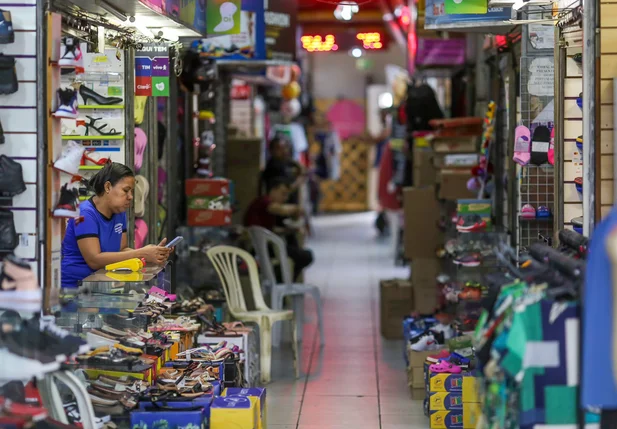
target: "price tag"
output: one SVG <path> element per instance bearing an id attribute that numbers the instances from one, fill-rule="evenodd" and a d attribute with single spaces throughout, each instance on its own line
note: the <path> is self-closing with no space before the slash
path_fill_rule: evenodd
<path id="1" fill-rule="evenodd" d="M 532 152 L 535 152 L 548 153 L 550 144 L 549 142 L 544 142 L 532 141 Z"/>

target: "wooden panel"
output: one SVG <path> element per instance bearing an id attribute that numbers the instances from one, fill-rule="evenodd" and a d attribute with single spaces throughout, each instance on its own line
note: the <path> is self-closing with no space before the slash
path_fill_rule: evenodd
<path id="1" fill-rule="evenodd" d="M 564 84 L 564 96 L 567 98 L 577 98 L 582 91 L 582 78 L 574 77 L 572 78 L 566 78 Z"/>
<path id="2" fill-rule="evenodd" d="M 617 3 L 613 4 L 604 4 L 604 3 L 600 5 L 600 27 L 611 27 L 616 25 L 615 17 L 617 16 Z"/>
<path id="3" fill-rule="evenodd" d="M 612 205 L 601 206 L 601 217 L 603 218 L 607 216 L 611 211 L 613 207 Z"/>
<path id="4" fill-rule="evenodd" d="M 568 57 L 566 60 L 566 77 L 582 77 L 582 67 L 577 64 L 572 58 Z"/>
<path id="5" fill-rule="evenodd" d="M 613 159 L 613 155 L 602 155 L 601 158 L 601 166 L 600 179 L 613 179 L 614 175 L 613 168 L 614 170 Z"/>
<path id="6" fill-rule="evenodd" d="M 578 148 L 576 145 L 575 141 L 564 141 L 564 159 L 570 161 L 573 159 L 575 152 L 579 153 L 578 152 Z"/>
<path id="7" fill-rule="evenodd" d="M 613 154 L 614 150 L 613 130 L 601 130 L 600 146 L 600 150 L 602 154 Z"/>
<path id="8" fill-rule="evenodd" d="M 601 79 L 612 79 L 613 77 L 617 77 L 617 54 L 604 54 L 601 58 L 601 68 L 600 66 Z"/>
<path id="9" fill-rule="evenodd" d="M 578 106 L 575 99 L 565 99 L 564 102 L 564 119 L 582 119 L 583 114 L 582 110 Z"/>
<path id="10" fill-rule="evenodd" d="M 582 204 L 565 204 L 564 207 L 564 222 L 570 222 L 571 219 L 582 216 L 583 214 Z"/>
<path id="11" fill-rule="evenodd" d="M 583 128 L 581 120 L 564 120 L 564 139 L 570 140 L 574 140 L 583 133 Z"/>
<path id="12" fill-rule="evenodd" d="M 608 105 L 613 104 L 613 79 L 604 79 L 600 81 L 600 96 L 601 104 Z M 604 64 L 604 58 L 602 58 L 602 64 Z"/>
<path id="13" fill-rule="evenodd" d="M 617 28 L 612 28 L 608 29 L 601 29 L 600 34 L 600 42 L 601 54 L 610 53 L 617 53 Z"/>
<path id="14" fill-rule="evenodd" d="M 571 183 L 565 183 L 564 186 L 564 202 L 568 203 L 572 203 L 574 202 L 583 204 L 582 203 L 582 195 L 576 189 L 576 188 L 575 184 Z"/>
<path id="15" fill-rule="evenodd" d="M 603 180 L 600 182 L 601 190 L 601 200 L 602 204 L 613 204 L 614 190 L 614 180 Z"/>
<path id="16" fill-rule="evenodd" d="M 564 165 L 564 181 L 567 182 L 572 182 L 574 181 L 576 177 L 581 177 L 583 176 L 582 169 L 582 165 L 575 165 L 571 162 L 565 162 Z"/>
<path id="17" fill-rule="evenodd" d="M 600 109 L 600 125 L 601 129 L 613 129 L 613 124 L 614 120 L 613 115 L 613 105 L 603 105 Z"/>

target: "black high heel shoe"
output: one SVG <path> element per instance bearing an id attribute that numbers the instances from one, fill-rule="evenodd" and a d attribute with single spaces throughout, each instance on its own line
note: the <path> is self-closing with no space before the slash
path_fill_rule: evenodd
<path id="1" fill-rule="evenodd" d="M 84 85 L 80 85 L 79 92 L 84 101 L 84 105 L 88 105 L 88 100 L 92 99 L 96 104 L 101 105 L 117 105 L 122 103 L 123 99 L 119 97 L 105 97 L 99 94 Z"/>
<path id="2" fill-rule="evenodd" d="M 94 118 L 90 116 L 86 116 L 90 122 L 83 124 L 86 128 L 85 136 L 89 136 L 90 127 L 91 128 L 97 131 L 102 136 L 114 136 L 121 135 L 121 132 L 116 131 L 116 129 L 112 128 L 106 132 L 105 128 L 109 125 L 107 124 L 103 124 L 98 127 L 94 124 L 99 120 L 103 118 Z"/>

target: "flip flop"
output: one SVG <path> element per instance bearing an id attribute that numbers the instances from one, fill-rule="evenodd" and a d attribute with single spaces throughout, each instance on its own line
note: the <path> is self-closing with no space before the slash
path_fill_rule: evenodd
<path id="1" fill-rule="evenodd" d="M 147 136 L 143 130 L 139 127 L 135 127 L 135 131 L 134 150 L 135 154 L 134 163 L 135 171 L 139 171 L 142 167 L 145 150 L 148 142 Z"/>
<path id="2" fill-rule="evenodd" d="M 137 175 L 135 178 L 135 196 L 134 198 L 135 216 L 139 218 L 143 217 L 145 215 L 146 205 L 146 200 L 148 196 L 149 192 L 150 185 L 145 177 L 141 175 Z"/>

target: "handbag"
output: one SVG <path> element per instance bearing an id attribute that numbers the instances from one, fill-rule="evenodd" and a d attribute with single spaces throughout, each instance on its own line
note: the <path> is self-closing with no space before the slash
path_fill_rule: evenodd
<path id="1" fill-rule="evenodd" d="M 16 74 L 15 59 L 14 57 L 0 54 L 0 94 L 7 95 L 12 94 L 18 91 L 18 82 Z"/>
<path id="2" fill-rule="evenodd" d="M 8 210 L 0 209 L 0 253 L 4 253 L 11 252 L 18 246 L 18 238 L 15 227 L 14 221 L 14 217 L 13 212 Z"/>

